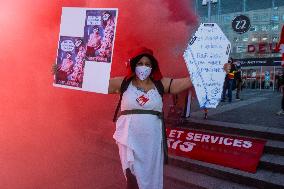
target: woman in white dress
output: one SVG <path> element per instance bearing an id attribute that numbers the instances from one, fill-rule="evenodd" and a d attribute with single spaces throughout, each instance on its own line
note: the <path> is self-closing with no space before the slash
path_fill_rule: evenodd
<path id="1" fill-rule="evenodd" d="M 163 189 L 163 163 L 164 159 L 163 150 L 164 145 L 163 140 L 163 121 L 159 115 L 161 115 L 163 104 L 162 97 L 156 86 L 157 81 L 161 83 L 163 87 L 163 93 L 168 93 L 177 94 L 193 86 L 189 77 L 177 79 L 162 77 L 159 69 L 157 60 L 154 58 L 152 50 L 142 47 L 133 52 L 130 59 L 129 74 L 126 78 L 130 80 L 127 90 L 123 91 L 121 103 L 121 114 L 116 123 L 116 130 L 113 136 L 118 146 L 123 171 L 127 181 L 127 189 Z M 121 93 L 121 87 L 125 77 L 110 78 L 109 93 Z"/>

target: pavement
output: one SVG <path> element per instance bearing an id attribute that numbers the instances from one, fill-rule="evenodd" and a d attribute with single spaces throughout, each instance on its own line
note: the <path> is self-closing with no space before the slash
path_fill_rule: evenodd
<path id="1" fill-rule="evenodd" d="M 231 103 L 227 101 L 223 102 L 220 102 L 216 109 L 209 109 L 208 116 L 208 120 L 244 124 L 254 125 L 266 127 L 272 127 L 282 129 L 284 129 L 284 115 L 279 115 L 275 114 L 281 109 L 281 103 L 282 93 L 278 92 L 267 89 L 258 90 L 244 89 L 241 93 L 241 100 L 235 100 L 235 92 L 233 92 L 233 99 Z M 191 118 L 203 119 L 204 113 L 199 107 L 197 99 L 193 99 L 192 104 Z"/>

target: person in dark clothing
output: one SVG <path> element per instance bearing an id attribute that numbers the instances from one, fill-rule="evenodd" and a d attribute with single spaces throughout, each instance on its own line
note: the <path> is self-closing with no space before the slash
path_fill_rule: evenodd
<path id="1" fill-rule="evenodd" d="M 282 70 L 282 73 L 279 77 L 279 84 L 280 88 L 279 86 L 281 93 L 282 91 L 282 95 L 281 110 L 278 112 L 277 113 L 278 115 L 282 115 L 280 114 L 284 115 L 284 67 Z"/>
<path id="2" fill-rule="evenodd" d="M 241 67 L 240 63 L 236 62 L 235 67 L 236 67 L 236 71 L 234 75 L 234 76 L 236 83 L 236 90 L 237 88 L 236 96 L 236 100 L 240 100 L 240 94 L 242 83 L 241 68 Z"/>
<path id="3" fill-rule="evenodd" d="M 232 93 L 234 78 L 234 74 L 236 70 L 235 65 L 233 63 L 233 58 L 229 58 L 228 64 L 229 62 L 230 66 L 230 70 L 227 74 L 225 78 L 225 79 L 223 87 L 222 97 L 221 102 L 224 102 L 226 98 L 226 92 L 228 89 L 228 93 L 229 103 L 233 102 L 232 101 Z"/>

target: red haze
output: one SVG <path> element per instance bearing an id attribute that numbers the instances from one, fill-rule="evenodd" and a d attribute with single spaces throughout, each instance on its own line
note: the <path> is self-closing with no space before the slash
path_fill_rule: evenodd
<path id="1" fill-rule="evenodd" d="M 163 75 L 185 76 L 187 72 L 182 56 L 192 28 L 196 25 L 196 19 L 191 11 L 190 3 L 184 0 L 177 1 L 173 4 L 171 0 L 149 0 L 145 1 L 131 0 L 95 0 L 91 1 L 65 0 L 34 1 L 30 0 L 12 0 L 1 2 L 0 15 L 1 34 L 0 59 L 1 64 L 0 75 L 1 86 L 0 99 L 0 183 L 1 189 L 36 188 L 44 189 L 49 188 L 55 189 L 60 188 L 100 188 L 99 184 L 105 183 L 109 186 L 122 183 L 124 179 L 121 172 L 116 148 L 112 149 L 114 142 L 112 138 L 114 127 L 111 120 L 118 97 L 114 95 L 104 95 L 52 87 L 51 65 L 55 62 L 61 11 L 61 6 L 92 7 L 118 7 L 119 11 L 112 75 L 115 76 L 124 74 L 124 62 L 130 49 L 138 45 L 148 46 L 153 49 L 160 63 Z"/>

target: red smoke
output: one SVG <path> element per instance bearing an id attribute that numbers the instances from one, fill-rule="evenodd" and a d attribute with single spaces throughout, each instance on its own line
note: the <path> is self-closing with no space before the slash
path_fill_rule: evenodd
<path id="1" fill-rule="evenodd" d="M 160 63 L 161 69 L 164 75 L 174 75 L 178 77 L 188 75 L 182 55 L 190 36 L 190 32 L 197 22 L 191 11 L 191 5 L 185 0 L 174 1 L 168 0 L 149 0 L 145 1 L 137 0 L 95 0 L 91 1 L 65 0 L 34 1 L 30 0 L 9 0 L 1 3 L 0 10 L 1 40 L 0 53 L 0 79 L 1 83 L 0 102 L 0 183 L 1 189 L 35 188 L 69 188 L 99 188 L 96 184 L 104 182 L 108 179 L 107 186 L 114 184 L 120 184 L 123 180 L 116 149 L 106 150 L 115 144 L 112 138 L 114 127 L 111 120 L 117 100 L 117 95 L 104 95 L 52 87 L 51 65 L 55 62 L 61 11 L 62 6 L 119 8 L 119 13 L 114 52 L 114 60 L 112 70 L 112 76 L 125 74 L 124 62 L 127 58 L 128 51 L 135 46 L 142 45 L 153 49 Z M 107 172 L 112 171 L 112 176 Z"/>
<path id="2" fill-rule="evenodd" d="M 99 0 L 95 1 L 89 1 L 88 6 L 91 7 L 118 7 L 119 11 L 118 15 L 118 24 L 115 42 L 115 46 L 114 59 L 112 71 L 112 75 L 119 75 L 124 74 L 124 63 L 127 58 L 127 53 L 133 48 L 140 46 L 146 46 L 154 50 L 154 53 L 157 57 L 160 63 L 161 68 L 164 75 L 172 75 L 181 76 L 181 74 L 186 75 L 186 69 L 185 64 L 182 58 L 182 55 L 190 35 L 191 29 L 197 24 L 196 19 L 191 10 L 191 3 L 186 0 L 173 1 L 171 0 L 157 0 L 143 1 L 143 4 L 140 0 L 117 1 L 110 1 Z"/>

